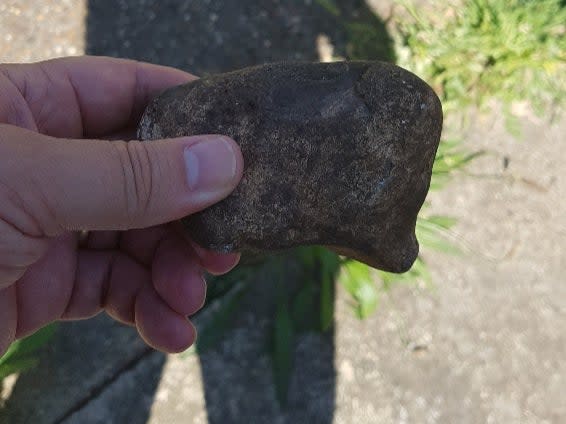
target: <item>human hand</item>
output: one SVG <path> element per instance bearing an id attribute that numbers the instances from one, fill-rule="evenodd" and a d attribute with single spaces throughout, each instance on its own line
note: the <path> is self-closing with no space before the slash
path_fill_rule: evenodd
<path id="1" fill-rule="evenodd" d="M 237 263 L 238 255 L 223 255 L 204 250 L 188 239 L 172 222 L 221 200 L 233 190 L 241 177 L 243 163 L 239 148 L 233 140 L 220 136 L 196 136 L 148 143 L 119 141 L 133 138 L 134 130 L 148 101 L 164 88 L 189 81 L 195 77 L 174 69 L 124 60 L 98 57 L 60 59 L 33 64 L 0 64 L 0 357 L 14 340 L 26 336 L 52 321 L 89 318 L 104 310 L 117 321 L 136 326 L 143 339 L 154 348 L 171 352 L 183 351 L 194 342 L 196 332 L 186 316 L 195 313 L 204 303 L 206 288 L 202 275 L 204 268 L 212 273 L 225 273 Z M 90 232 L 82 239 L 81 230 Z"/>

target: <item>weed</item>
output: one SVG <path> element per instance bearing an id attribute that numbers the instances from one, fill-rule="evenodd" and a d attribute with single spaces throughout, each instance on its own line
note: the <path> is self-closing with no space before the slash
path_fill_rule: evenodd
<path id="1" fill-rule="evenodd" d="M 37 350 L 49 342 L 55 331 L 56 326 L 52 324 L 23 339 L 17 341 L 12 344 L 8 350 L 0 359 L 0 382 L 9 375 L 26 371 L 38 365 L 39 361 L 37 357 Z"/>
<path id="2" fill-rule="evenodd" d="M 508 111 L 513 102 L 528 101 L 540 115 L 549 106 L 562 107 L 566 98 L 566 9 L 560 0 L 464 0 L 461 6 L 446 7 L 446 1 L 433 1 L 433 10 L 428 12 L 419 11 L 406 0 L 400 0 L 411 18 L 396 19 L 398 64 L 414 72 L 432 85 L 440 96 L 446 113 L 472 105 L 485 108 L 493 98 L 503 103 Z"/>

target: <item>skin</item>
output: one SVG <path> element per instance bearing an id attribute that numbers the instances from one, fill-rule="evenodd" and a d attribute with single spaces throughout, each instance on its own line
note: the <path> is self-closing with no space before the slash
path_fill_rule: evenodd
<path id="1" fill-rule="evenodd" d="M 54 321 L 90 318 L 103 311 L 120 322 L 135 326 L 143 339 L 152 347 L 167 352 L 182 352 L 195 341 L 196 330 L 187 318 L 202 307 L 206 291 L 203 270 L 216 274 L 226 272 L 236 265 L 239 256 L 213 253 L 198 246 L 177 226 L 176 220 L 206 207 L 225 197 L 238 185 L 244 164 L 238 146 L 227 137 L 207 135 L 144 143 L 133 141 L 135 128 L 148 101 L 165 88 L 192 80 L 194 76 L 174 69 L 125 60 L 95 57 L 57 59 L 33 64 L 6 64 L 0 66 L 0 356 L 15 341 Z M 206 159 L 191 181 L 186 151 L 194 151 L 196 145 Z"/>

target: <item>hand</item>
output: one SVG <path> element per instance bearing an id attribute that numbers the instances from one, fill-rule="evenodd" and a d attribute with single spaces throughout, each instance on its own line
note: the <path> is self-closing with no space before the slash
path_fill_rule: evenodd
<path id="1" fill-rule="evenodd" d="M 59 59 L 35 64 L 0 65 L 0 356 L 15 339 L 26 336 L 52 321 L 89 318 L 104 310 L 118 321 L 136 326 L 142 338 L 150 345 L 163 351 L 176 352 L 186 349 L 196 339 L 195 329 L 186 317 L 196 312 L 204 302 L 206 287 L 202 276 L 204 268 L 213 273 L 224 273 L 237 264 L 238 255 L 223 255 L 204 250 L 192 242 L 171 222 L 202 209 L 226 197 L 240 181 L 243 165 L 240 150 L 233 140 L 220 136 L 195 136 L 147 143 L 119 141 L 133 138 L 134 129 L 148 101 L 164 88 L 189 81 L 195 77 L 174 69 L 112 58 L 83 57 Z M 91 231 L 82 239 L 85 230 Z"/>

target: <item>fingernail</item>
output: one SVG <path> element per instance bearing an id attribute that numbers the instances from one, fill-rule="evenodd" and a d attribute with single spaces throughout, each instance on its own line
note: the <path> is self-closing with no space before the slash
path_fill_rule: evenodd
<path id="1" fill-rule="evenodd" d="M 232 186 L 237 172 L 237 158 L 231 143 L 226 137 L 211 136 L 204 137 L 202 141 L 185 148 L 184 155 L 188 185 L 191 190 L 203 192 L 213 192 L 225 189 Z"/>

